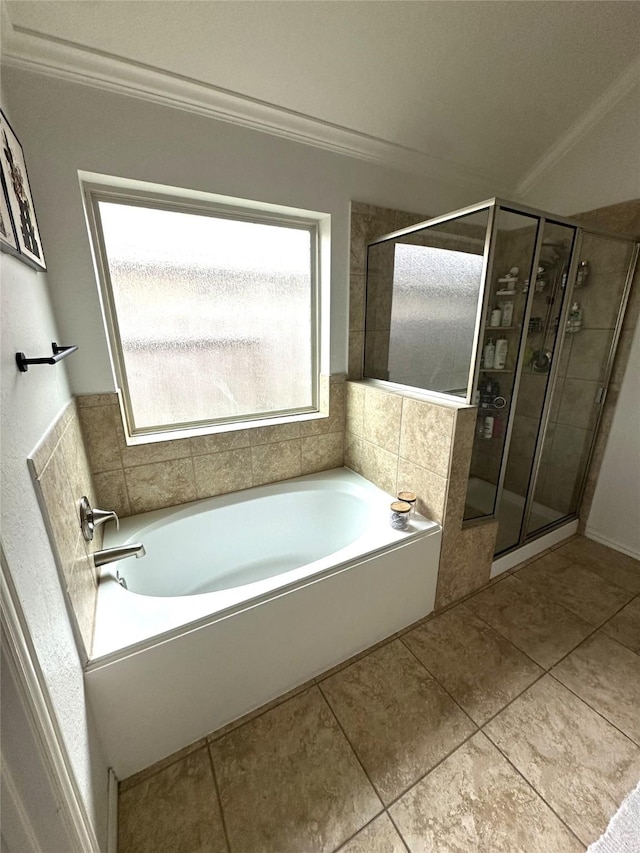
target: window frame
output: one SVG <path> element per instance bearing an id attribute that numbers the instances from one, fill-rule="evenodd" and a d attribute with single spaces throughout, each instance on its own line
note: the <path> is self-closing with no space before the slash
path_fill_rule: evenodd
<path id="1" fill-rule="evenodd" d="M 106 331 L 112 370 L 118 389 L 127 442 L 133 443 L 168 440 L 278 423 L 306 420 L 326 415 L 320 410 L 321 326 L 322 279 L 321 268 L 323 222 L 330 218 L 325 214 L 241 199 L 236 199 L 199 192 L 190 196 L 189 191 L 165 186 L 161 191 L 135 188 L 129 185 L 141 183 L 128 181 L 100 183 L 80 179 L 104 325 Z M 186 422 L 160 424 L 150 427 L 135 426 L 134 413 L 121 342 L 121 337 L 99 207 L 100 202 L 104 202 L 194 214 L 259 224 L 278 225 L 306 231 L 310 234 L 310 356 L 311 402 L 309 406 Z"/>

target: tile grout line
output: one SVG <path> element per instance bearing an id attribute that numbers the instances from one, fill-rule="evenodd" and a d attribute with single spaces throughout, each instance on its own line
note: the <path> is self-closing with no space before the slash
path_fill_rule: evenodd
<path id="1" fill-rule="evenodd" d="M 385 811 L 386 807 L 377 787 L 374 783 L 361 760 L 355 748 L 351 742 L 332 705 L 331 705 L 320 684 L 316 684 L 317 687 L 325 704 L 329 710 L 355 758 L 372 788 L 381 805 L 381 810 L 371 819 L 373 820 Z"/>
<path id="2" fill-rule="evenodd" d="M 412 656 L 417 663 L 424 669 L 427 674 L 446 694 L 454 703 L 458 709 L 462 711 L 466 718 L 478 729 L 480 728 L 477 724 L 449 691 L 430 671 L 426 665 L 419 659 L 415 653 L 404 641 L 403 637 L 399 637 L 398 639 L 404 647 Z"/>
<path id="3" fill-rule="evenodd" d="M 214 786 L 220 814 L 224 837 L 229 853 L 232 853 L 232 850 L 223 807 L 220 792 L 219 784 L 217 778 L 213 756 L 210 743 L 206 743 L 206 747 L 213 778 Z"/>
<path id="4" fill-rule="evenodd" d="M 526 785 L 530 788 L 551 811 L 574 838 L 586 849 L 587 845 L 582 840 L 570 827 L 564 819 L 557 813 L 555 809 L 537 789 L 524 775 L 518 768 L 509 758 L 500 747 L 490 736 L 487 732 L 481 729 L 483 734 L 514 770 L 522 779 Z"/>
<path id="5" fill-rule="evenodd" d="M 632 737 L 625 732 L 617 725 L 609 719 L 600 711 L 591 705 L 588 700 L 587 700 L 570 687 L 565 684 L 550 671 L 547 674 L 554 679 L 555 682 L 567 690 L 601 718 L 606 723 L 611 726 L 634 745 L 640 749 L 640 742 L 635 741 Z"/>

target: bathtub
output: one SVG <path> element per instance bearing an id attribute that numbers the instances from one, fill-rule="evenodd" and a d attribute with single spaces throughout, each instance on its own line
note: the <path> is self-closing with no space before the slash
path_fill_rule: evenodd
<path id="1" fill-rule="evenodd" d="M 123 519 L 119 530 L 106 530 L 105 547 L 142 541 L 147 553 L 142 559 L 131 558 L 103 567 L 99 581 L 93 651 L 85 673 L 86 687 L 108 759 L 120 779 L 132 774 L 272 699 L 429 613 L 434 605 L 441 536 L 440 525 L 415 514 L 408 531 L 393 530 L 387 521 L 390 496 L 348 469 L 339 469 Z"/>

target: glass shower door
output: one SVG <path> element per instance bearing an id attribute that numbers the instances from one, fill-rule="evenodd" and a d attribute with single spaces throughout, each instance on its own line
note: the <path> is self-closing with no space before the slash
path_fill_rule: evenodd
<path id="1" fill-rule="evenodd" d="M 537 476 L 525 523 L 526 537 L 532 537 L 557 520 L 577 513 L 595 434 L 610 372 L 611 355 L 624 304 L 627 284 L 634 271 L 630 268 L 635 247 L 629 242 L 584 232 L 580 252 L 580 258 L 567 321 L 558 342 L 563 345 L 551 399 L 547 428 L 541 443 L 537 461 Z"/>
<path id="2" fill-rule="evenodd" d="M 526 514 L 544 527 L 562 518 L 562 514 L 553 503 L 528 500 L 532 478 L 535 473 L 536 450 L 543 437 L 545 404 L 552 370 L 558 357 L 562 336 L 558 333 L 567 287 L 569 268 L 577 229 L 546 220 L 544 224 L 536 269 L 527 285 L 529 308 L 521 371 L 498 517 L 499 524 L 496 554 L 519 545 Z"/>

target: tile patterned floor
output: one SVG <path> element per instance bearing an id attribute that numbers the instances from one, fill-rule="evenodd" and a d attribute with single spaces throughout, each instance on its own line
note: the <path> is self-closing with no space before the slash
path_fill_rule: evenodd
<path id="1" fill-rule="evenodd" d="M 640 777 L 640 563 L 579 536 L 506 575 L 480 592 L 327 673 L 281 699 L 120 784 L 118 853 L 454 853 L 570 853 L 583 850 L 603 832 L 611 816 Z"/>

